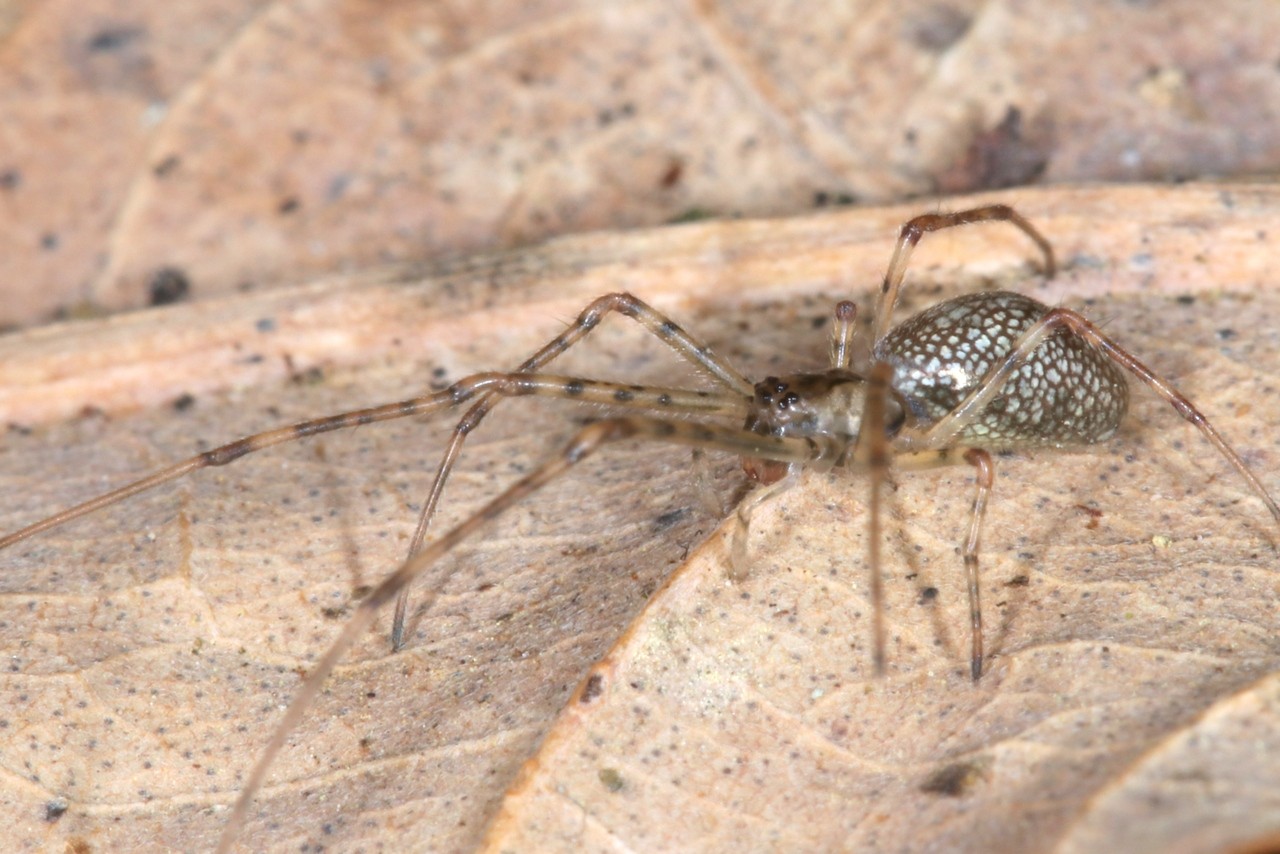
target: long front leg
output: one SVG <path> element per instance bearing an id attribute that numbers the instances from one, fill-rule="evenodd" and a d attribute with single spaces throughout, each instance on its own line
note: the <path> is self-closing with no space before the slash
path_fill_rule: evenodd
<path id="1" fill-rule="evenodd" d="M 726 361 L 664 314 L 630 293 L 618 291 L 594 299 L 565 330 L 544 345 L 516 368 L 515 373 L 529 373 L 539 371 L 589 334 L 611 311 L 633 319 L 682 358 L 709 374 L 715 382 L 729 391 L 750 397 L 753 385 Z M 490 393 L 478 399 L 455 425 L 420 514 L 407 554 L 411 556 L 420 550 L 440 502 L 447 481 L 458 459 L 467 436 L 476 429 L 500 399 Z M 391 632 L 391 644 L 394 652 L 403 648 L 409 591 L 406 587 L 397 598 Z"/>
<path id="2" fill-rule="evenodd" d="M 384 405 L 304 421 L 241 438 L 181 461 L 0 538 L 0 549 L 205 468 L 224 466 L 246 456 L 274 446 L 333 431 L 412 416 L 427 415 L 472 401 L 481 396 L 545 396 L 675 414 L 742 417 L 750 400 L 727 392 L 718 393 L 670 388 L 645 387 L 538 374 L 483 373 L 468 377 L 439 392 Z"/>
<path id="3" fill-rule="evenodd" d="M 1011 223 L 1035 242 L 1043 256 L 1043 269 L 1047 278 L 1055 276 L 1056 264 L 1050 243 L 1033 225 L 1009 205 L 995 204 L 961 211 L 917 216 L 903 225 L 883 281 L 874 323 L 873 344 L 878 344 L 892 326 L 891 318 L 911 253 L 924 234 L 979 222 L 1002 221 Z"/>

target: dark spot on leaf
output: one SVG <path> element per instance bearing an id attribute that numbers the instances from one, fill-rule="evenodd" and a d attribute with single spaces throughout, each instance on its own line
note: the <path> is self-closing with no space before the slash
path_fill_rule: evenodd
<path id="1" fill-rule="evenodd" d="M 937 54 L 944 52 L 961 39 L 971 26 L 972 18 L 963 11 L 944 4 L 922 7 L 921 14 L 915 17 L 910 29 L 909 37 L 918 46 L 924 50 Z"/>
<path id="2" fill-rule="evenodd" d="M 604 678 L 599 674 L 591 674 L 584 684 L 579 696 L 579 702 L 587 705 L 603 693 Z"/>
<path id="3" fill-rule="evenodd" d="M 90 52 L 113 52 L 118 51 L 141 39 L 145 32 L 139 27 L 120 26 L 122 27 L 105 27 L 90 37 L 86 45 Z"/>
<path id="4" fill-rule="evenodd" d="M 681 160 L 673 158 L 669 163 L 660 180 L 659 184 L 662 189 L 671 189 L 679 183 L 683 172 L 684 166 Z"/>
<path id="5" fill-rule="evenodd" d="M 181 162 L 181 158 L 177 155 L 171 154 L 163 158 L 152 167 L 152 174 L 159 178 L 162 178 L 167 176 L 177 169 Z"/>
<path id="6" fill-rule="evenodd" d="M 987 777 L 986 771 L 982 764 L 976 761 L 964 761 L 950 764 L 939 769 L 929 776 L 919 787 L 922 792 L 950 797 L 958 797 L 968 794 Z"/>
<path id="7" fill-rule="evenodd" d="M 619 792 L 624 786 L 624 782 L 619 772 L 613 768 L 603 768 L 598 773 L 599 778 L 609 792 Z"/>
<path id="8" fill-rule="evenodd" d="M 191 280 L 181 268 L 166 266 L 159 268 L 152 273 L 148 280 L 148 298 L 150 306 L 160 306 L 172 304 L 183 300 L 190 294 Z"/>
<path id="9" fill-rule="evenodd" d="M 689 512 L 688 508 L 682 507 L 664 513 L 660 515 L 655 519 L 654 524 L 656 531 L 662 531 L 671 527 L 681 520 Z"/>

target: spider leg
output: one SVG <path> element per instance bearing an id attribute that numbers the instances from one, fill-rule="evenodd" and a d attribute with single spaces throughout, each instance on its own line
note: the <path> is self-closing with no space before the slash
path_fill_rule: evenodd
<path id="1" fill-rule="evenodd" d="M 873 614 L 873 657 L 876 673 L 881 676 L 885 673 L 886 643 L 882 558 L 882 519 L 883 495 L 889 467 L 889 442 L 885 430 L 888 394 L 893 372 L 892 366 L 884 362 L 876 362 L 868 374 L 862 426 L 854 452 L 856 457 L 864 456 L 870 472 L 870 499 L 868 541 L 868 560 L 871 572 L 871 595 Z"/>
<path id="2" fill-rule="evenodd" d="M 897 468 L 908 470 L 922 470 L 965 463 L 974 466 L 976 491 L 971 507 L 969 526 L 962 551 L 969 602 L 971 630 L 971 674 L 974 681 L 978 681 L 983 671 L 984 657 L 983 630 L 981 613 L 979 572 L 980 566 L 979 555 L 981 531 L 994 482 L 995 468 L 994 461 L 987 451 L 974 447 L 950 446 L 920 451 L 910 451 L 895 455 L 892 460 Z M 878 571 L 877 564 L 873 569 L 873 577 Z M 873 516 L 878 512 L 873 506 Z M 878 625 L 877 632 L 883 631 Z"/>
<path id="3" fill-rule="evenodd" d="M 1254 493 L 1260 498 L 1276 522 L 1280 524 L 1280 507 L 1247 465 L 1201 412 L 1170 382 L 1154 372 L 1132 354 L 1106 336 L 1088 319 L 1069 309 L 1058 307 L 1050 310 L 1038 321 L 1026 329 L 1002 362 L 992 367 L 971 394 L 948 414 L 918 434 L 907 434 L 898 438 L 906 445 L 919 448 L 940 447 L 953 441 L 1001 391 L 1005 385 L 1038 347 L 1060 328 L 1065 328 L 1086 341 L 1138 378 L 1173 407 L 1175 411 L 1199 430 L 1205 438 L 1230 464 Z"/>
<path id="4" fill-rule="evenodd" d="M 379 609 L 453 548 L 509 508 L 557 478 L 605 444 L 628 439 L 646 439 L 726 451 L 734 454 L 791 463 L 835 464 L 844 449 L 842 443 L 817 439 L 764 436 L 736 428 L 635 416 L 604 419 L 583 427 L 561 452 L 500 494 L 477 512 L 406 560 L 397 570 L 383 580 L 358 606 L 336 639 L 315 664 L 279 722 L 261 756 L 249 774 L 234 805 L 216 851 L 228 852 L 247 814 L 248 808 L 264 781 L 272 761 L 319 692 L 330 673 L 360 635 L 370 627 Z"/>
<path id="5" fill-rule="evenodd" d="M 981 530 L 994 480 L 994 461 L 987 451 L 976 448 L 969 448 L 963 454 L 964 460 L 975 467 L 976 492 L 971 509 L 970 524 L 962 554 L 968 590 L 971 627 L 971 675 L 974 682 L 978 681 L 982 673 L 984 658 L 979 576 L 979 546 Z"/>
<path id="6" fill-rule="evenodd" d="M 973 223 L 992 221 L 1010 222 L 1035 242 L 1043 256 L 1045 277 L 1052 278 L 1057 270 L 1051 244 L 1035 227 L 1012 207 L 1000 203 L 956 212 L 922 215 L 913 218 L 903 225 L 883 281 L 875 318 L 873 342 L 878 343 L 890 329 L 892 315 L 911 253 L 924 234 Z"/>
<path id="7" fill-rule="evenodd" d="M 832 369 L 847 370 L 851 368 L 853 359 L 852 344 L 856 336 L 856 327 L 857 307 L 852 301 L 841 301 L 835 306 L 831 345 L 831 365 Z"/>
<path id="8" fill-rule="evenodd" d="M 736 581 L 747 578 L 748 556 L 748 535 L 752 516 L 758 508 L 795 485 L 802 469 L 798 464 L 788 465 L 786 474 L 780 479 L 756 489 L 740 502 L 734 514 L 734 524 L 731 535 L 730 558 L 730 574 Z"/>
<path id="9" fill-rule="evenodd" d="M 909 432 L 890 438 L 883 426 L 887 423 L 887 407 L 893 375 L 893 366 L 886 362 L 874 362 L 868 375 L 862 427 L 850 462 L 867 466 L 870 474 L 870 493 L 868 536 L 868 559 L 871 575 L 871 600 L 873 612 L 873 658 L 877 675 L 884 675 L 886 658 L 886 638 L 882 559 L 882 519 L 885 484 L 888 478 L 891 449 L 906 451 L 893 459 L 903 468 L 920 469 L 955 464 L 957 456 L 976 468 L 977 492 L 973 501 L 969 528 L 962 554 L 966 575 L 971 621 L 971 675 L 975 682 L 980 678 L 983 664 L 983 638 L 980 599 L 979 568 L 979 546 L 981 529 L 994 479 L 994 462 L 986 451 L 976 448 L 939 447 L 912 451 Z"/>
<path id="10" fill-rule="evenodd" d="M 722 519 L 731 511 L 716 490 L 711 467 L 703 448 L 690 448 L 691 476 L 699 502 L 706 513 L 713 518 Z"/>
<path id="11" fill-rule="evenodd" d="M 748 401 L 736 395 L 668 388 L 630 386 L 547 375 L 512 373 L 481 373 L 461 380 L 439 392 L 388 404 L 303 421 L 245 437 L 183 460 L 145 477 L 67 509 L 0 538 L 0 549 L 201 469 L 222 466 L 269 447 L 336 430 L 400 418 L 429 414 L 467 402 L 481 395 L 556 397 L 684 415 L 744 415 Z"/>
<path id="12" fill-rule="evenodd" d="M 514 370 L 518 373 L 536 372 L 588 335 L 609 312 L 616 312 L 635 321 L 674 350 L 676 354 L 707 372 L 717 383 L 734 392 L 750 396 L 753 385 L 727 362 L 669 318 L 632 294 L 619 292 L 605 295 L 593 300 L 566 329 L 533 354 Z M 407 553 L 411 556 L 421 548 L 442 496 L 445 485 L 459 457 L 466 438 L 490 412 L 498 399 L 492 395 L 485 395 L 472 405 L 455 426 L 422 509 Z M 392 624 L 391 643 L 394 652 L 403 648 L 409 591 L 406 587 L 397 598 Z"/>

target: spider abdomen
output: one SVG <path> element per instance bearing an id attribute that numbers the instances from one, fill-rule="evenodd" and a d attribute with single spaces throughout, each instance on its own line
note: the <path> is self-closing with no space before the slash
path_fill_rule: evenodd
<path id="1" fill-rule="evenodd" d="M 1011 351 L 1021 334 L 1050 311 L 1049 307 L 1029 297 L 1009 292 L 983 292 L 950 299 L 928 308 L 889 331 L 874 347 L 874 357 L 894 366 L 893 385 L 921 426 L 931 425 L 955 409 Z M 991 448 L 1033 445 L 1061 446 L 1095 443 L 1113 436 L 1128 406 L 1127 382 L 1112 360 L 1067 328 L 1052 333 L 1012 375 L 997 397 L 958 435 L 965 441 Z"/>

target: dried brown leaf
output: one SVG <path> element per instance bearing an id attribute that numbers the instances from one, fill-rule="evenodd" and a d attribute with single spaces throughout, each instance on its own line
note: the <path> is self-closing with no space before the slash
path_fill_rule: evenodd
<path id="1" fill-rule="evenodd" d="M 813 475 L 756 514 L 747 577 L 732 582 L 720 558 L 724 542 L 682 450 L 612 448 L 459 552 L 441 597 L 416 621 L 409 651 L 388 656 L 382 632 L 364 638 L 279 759 L 242 840 L 247 848 L 358 847 L 470 850 L 493 824 L 490 841 L 546 850 L 620 841 L 637 848 L 879 847 L 887 850 L 1045 848 L 1124 838 L 1127 850 L 1150 850 L 1194 815 L 1182 804 L 1115 831 L 1135 799 L 1183 794 L 1188 765 L 1202 770 L 1228 823 L 1204 812 L 1195 837 L 1221 846 L 1263 837 L 1269 812 L 1246 746 L 1274 741 L 1275 534 L 1259 505 L 1167 406 L 1140 394 L 1133 421 L 1113 442 L 1083 454 L 1026 453 L 1003 459 L 984 547 L 991 672 L 976 688 L 965 679 L 964 603 L 956 550 L 971 488 L 964 470 L 898 476 L 889 531 L 890 676 L 868 680 L 863 481 L 852 475 Z M 16 846 L 86 844 L 95 850 L 209 847 L 242 778 L 306 669 L 336 631 L 358 592 L 399 562 L 450 421 L 353 430 L 211 471 L 6 551 L 0 635 L 10 668 L 0 679 L 0 815 Z M 485 258 L 415 279 L 408 270 L 14 336 L 1 343 L 0 378 L 10 430 L 0 468 L 8 479 L 0 525 L 5 531 L 185 453 L 279 421 L 405 396 L 472 371 L 514 364 L 594 294 L 625 285 L 670 311 L 751 373 L 823 361 L 831 302 L 877 282 L 905 207 L 774 222 L 707 223 L 649 233 L 566 239 L 531 252 Z M 998 227 L 927 239 L 908 294 L 918 307 L 959 285 L 1008 284 L 1045 299 L 1099 297 L 1085 310 L 1199 401 L 1274 489 L 1278 313 L 1265 234 L 1276 232 L 1277 193 L 1265 186 L 1033 191 L 1007 196 L 1052 237 L 1068 267 L 1050 289 L 1030 275 L 1027 246 Z M 447 498 L 444 523 L 455 521 L 566 438 L 581 414 L 519 400 L 475 436 Z M 562 366 L 597 376 L 672 381 L 672 361 L 619 319 Z M 722 498 L 737 488 L 733 460 L 720 461 L 712 484 Z M 589 701 L 575 687 L 601 659 Z M 105 413 L 40 423 L 92 405 Z M 671 581 L 633 624 L 648 595 Z M 43 389 L 61 379 L 62 401 Z M 195 405 L 169 406 L 189 390 Z"/>
<path id="2" fill-rule="evenodd" d="M 0 271 L 6 295 L 0 323 L 30 322 L 55 312 L 114 310 L 148 304 L 158 281 L 185 281 L 194 297 L 279 285 L 392 260 L 418 260 L 531 242 L 565 232 L 661 223 L 689 215 L 774 215 L 850 201 L 888 202 L 908 195 L 975 190 L 1029 181 L 1139 180 L 1276 171 L 1280 151 L 1280 86 L 1274 47 L 1280 40 L 1280 7 L 1241 0 L 1072 5 L 1014 0 L 903 4 L 881 0 L 820 6 L 810 15 L 776 3 L 549 0 L 450 4 L 378 0 L 139 2 L 58 0 L 8 6 L 0 20 L 0 98 L 7 131 L 0 145 Z"/>

